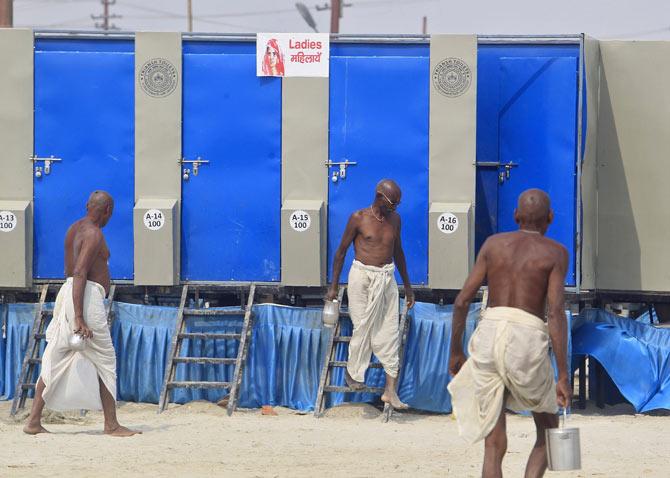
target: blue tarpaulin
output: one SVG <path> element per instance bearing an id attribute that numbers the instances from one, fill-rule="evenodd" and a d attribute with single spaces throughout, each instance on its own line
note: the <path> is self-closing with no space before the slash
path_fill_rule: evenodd
<path id="1" fill-rule="evenodd" d="M 313 410 L 328 339 L 333 330 L 322 326 L 320 308 L 303 308 L 265 304 L 254 306 L 254 322 L 249 352 L 241 386 L 239 407 L 282 406 L 305 411 Z M 165 366 L 176 318 L 177 309 L 173 307 L 148 306 L 116 302 L 114 306 L 115 320 L 111 331 L 117 356 L 118 398 L 125 401 L 157 403 L 164 378 Z M 405 362 L 399 381 L 399 396 L 413 408 L 437 412 L 451 412 L 451 402 L 446 387 L 450 379 L 448 372 L 452 307 L 418 302 L 410 314 L 410 323 L 405 350 Z M 5 398 L 12 398 L 35 312 L 35 304 L 7 304 L 0 307 L 0 319 L 5 318 L 7 325 L 7 337 L 0 342 L 0 391 Z M 175 380 L 204 381 L 231 381 L 234 367 L 229 365 L 179 364 Z M 238 344 L 235 340 L 196 340 L 184 341 L 182 355 L 209 357 L 235 357 Z M 242 323 L 242 316 L 222 316 L 211 318 L 187 318 L 187 332 L 240 332 Z M 224 390 L 175 389 L 171 399 L 178 403 L 199 399 L 216 401 L 228 393 Z M 377 399 L 373 394 L 351 394 L 333 393 L 328 400 L 328 406 L 347 401 L 372 401 Z M 468 341 L 474 330 L 481 305 L 473 304 L 468 315 L 464 343 Z M 384 386 L 384 374 L 382 369 L 369 369 L 365 381 L 372 386 Z M 343 368 L 334 370 L 332 383 L 343 385 Z M 346 360 L 346 347 L 341 343 L 337 352 L 337 360 Z M 343 320 L 341 334 L 351 334 L 351 323 Z"/>
<path id="2" fill-rule="evenodd" d="M 635 408 L 638 413 L 662 408 L 670 410 L 670 330 L 656 328 L 650 325 L 615 315 L 599 309 L 590 309 L 582 312 L 581 324 L 573 333 L 573 354 L 578 355 L 588 355 L 595 358 L 605 369 L 620 392 Z"/>
<path id="3" fill-rule="evenodd" d="M 0 341 L 0 399 L 9 399 L 13 398 L 24 355 L 27 347 L 28 341 L 33 325 L 36 309 L 36 304 L 17 303 L 0 305 L 0 322 L 2 326 L 2 337 Z M 46 309 L 52 308 L 52 304 L 45 304 Z M 42 349 L 46 346 L 42 342 Z"/>
<path id="4" fill-rule="evenodd" d="M 313 410 L 328 339 L 333 330 L 323 327 L 320 308 L 300 308 L 258 304 L 254 309 L 254 323 L 250 347 L 242 381 L 239 405 L 243 407 L 259 407 L 263 405 L 283 406 L 304 411 Z M 168 350 L 176 315 L 175 307 L 152 307 L 118 303 L 114 305 L 117 313 L 112 332 L 118 358 L 119 399 L 157 403 L 160 392 Z M 452 307 L 419 303 L 411 313 L 407 347 L 407 360 L 400 382 L 400 397 L 415 408 L 448 413 L 452 409 L 446 387 Z M 235 340 L 198 340 L 185 340 L 181 355 L 211 357 L 235 357 L 238 344 Z M 181 365 L 177 367 L 176 380 L 232 381 L 233 366 Z M 220 318 L 192 319 L 187 320 L 187 332 L 233 333 L 241 331 L 242 317 L 225 316 Z M 176 389 L 171 398 L 178 403 L 201 399 L 217 401 L 228 393 L 224 390 Z M 328 406 L 347 401 L 372 401 L 376 397 L 371 394 L 348 394 L 336 393 L 329 397 Z M 381 369 L 369 369 L 365 381 L 371 386 L 384 386 L 384 375 Z M 471 307 L 465 339 L 469 341 L 479 309 L 478 304 Z M 333 383 L 343 385 L 343 369 L 337 369 L 333 374 Z M 351 322 L 343 321 L 341 331 L 343 335 L 351 334 Z M 339 360 L 346 360 L 346 348 L 342 344 L 336 353 Z"/>

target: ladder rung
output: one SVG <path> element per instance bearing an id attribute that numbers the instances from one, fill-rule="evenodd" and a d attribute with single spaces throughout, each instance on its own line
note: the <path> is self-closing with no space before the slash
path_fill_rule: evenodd
<path id="1" fill-rule="evenodd" d="M 22 384 L 22 389 L 26 390 L 30 389 L 34 389 L 36 385 L 35 383 L 26 383 Z"/>
<path id="2" fill-rule="evenodd" d="M 344 361 L 331 361 L 330 360 L 329 365 L 333 367 L 346 367 L 348 362 Z M 380 363 L 370 363 L 368 368 L 383 368 L 383 365 Z"/>
<path id="3" fill-rule="evenodd" d="M 215 382 L 193 381 L 181 381 L 179 382 L 170 382 L 166 385 L 169 389 L 174 388 L 228 388 L 232 387 L 233 383 L 231 382 Z"/>
<path id="4" fill-rule="evenodd" d="M 43 333 L 39 334 L 35 334 L 35 336 L 34 336 L 36 340 L 44 340 L 46 337 L 47 336 Z"/>
<path id="5" fill-rule="evenodd" d="M 197 357 L 176 357 L 172 360 L 176 363 L 188 363 L 211 364 L 226 364 L 231 365 L 236 363 L 237 359 L 235 358 L 219 358 Z"/>
<path id="6" fill-rule="evenodd" d="M 184 339 L 223 339 L 221 340 L 235 339 L 239 340 L 241 338 L 241 334 L 229 333 L 180 333 L 177 338 L 181 340 Z"/>
<path id="7" fill-rule="evenodd" d="M 182 311 L 184 316 L 242 316 L 245 314 L 245 310 L 241 309 L 233 310 L 220 310 L 204 309 L 186 308 Z"/>
<path id="8" fill-rule="evenodd" d="M 350 342 L 351 340 L 351 336 L 337 336 L 333 338 L 334 342 Z"/>
<path id="9" fill-rule="evenodd" d="M 384 392 L 384 388 L 370 387 L 365 388 L 361 390 L 353 390 L 352 388 L 344 386 L 328 386 L 324 387 L 324 392 L 333 392 L 356 393 L 366 393 L 381 394 Z"/>

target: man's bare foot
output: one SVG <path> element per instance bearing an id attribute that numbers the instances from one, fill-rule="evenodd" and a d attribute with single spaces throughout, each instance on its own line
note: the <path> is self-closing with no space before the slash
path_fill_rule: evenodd
<path id="1" fill-rule="evenodd" d="M 142 434 L 142 431 L 136 431 L 132 430 L 120 425 L 113 429 L 104 429 L 104 433 L 111 436 L 120 437 L 127 437 L 132 436 L 136 434 Z"/>
<path id="2" fill-rule="evenodd" d="M 42 433 L 50 433 L 49 431 L 44 428 L 41 424 L 34 425 L 30 424 L 26 424 L 23 429 L 23 432 L 30 435 L 36 435 Z"/>
<path id="3" fill-rule="evenodd" d="M 356 390 L 362 390 L 366 388 L 366 387 L 365 383 L 359 382 L 353 379 L 350 375 L 346 369 L 345 372 L 345 380 L 347 384 L 351 389 Z"/>
<path id="4" fill-rule="evenodd" d="M 382 401 L 391 405 L 395 409 L 402 410 L 410 408 L 408 405 L 400 400 L 396 393 L 393 393 L 385 391 L 381 398 Z"/>

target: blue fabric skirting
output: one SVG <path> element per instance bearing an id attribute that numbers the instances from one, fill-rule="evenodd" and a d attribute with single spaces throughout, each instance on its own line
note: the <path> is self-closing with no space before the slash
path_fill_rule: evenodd
<path id="1" fill-rule="evenodd" d="M 580 320 L 580 324 L 573 333 L 574 355 L 591 355 L 603 366 L 620 392 L 635 408 L 639 413 L 656 409 L 670 409 L 670 330 L 656 328 L 651 325 L 618 316 L 602 310 L 591 309 L 583 311 Z"/>
<path id="2" fill-rule="evenodd" d="M 320 308 L 298 308 L 267 304 L 254 306 L 255 315 L 249 352 L 240 391 L 239 406 L 252 408 L 264 405 L 283 406 L 304 411 L 313 410 L 331 328 L 322 327 Z M 112 336 L 117 355 L 118 399 L 126 401 L 157 403 L 164 378 L 166 362 L 177 313 L 177 308 L 114 303 L 115 319 L 112 329 Z M 448 363 L 452 314 L 452 307 L 418 302 L 411 312 L 404 363 L 399 382 L 399 396 L 413 408 L 436 412 L 451 412 L 451 402 L 446 386 L 449 382 Z M 35 312 L 35 304 L 7 304 L 0 307 L 0 318 L 6 322 L 6 337 L 0 341 L 0 392 L 5 399 L 12 399 Z M 179 364 L 175 380 L 202 381 L 232 381 L 234 365 Z M 208 357 L 235 357 L 238 345 L 236 340 L 185 340 L 181 355 Z M 243 316 L 221 316 L 213 318 L 193 318 L 187 320 L 187 332 L 240 332 Z M 202 399 L 216 401 L 228 394 L 226 390 L 176 389 L 172 393 L 172 401 L 179 403 Z M 379 399 L 374 394 L 329 394 L 328 406 L 347 401 L 371 401 Z M 464 343 L 468 342 L 475 327 L 480 308 L 480 304 L 472 304 L 467 320 Z M 365 381 L 372 386 L 383 387 L 385 379 L 383 369 L 369 369 Z M 344 384 L 344 369 L 334 369 L 331 384 Z M 346 360 L 346 344 L 339 344 L 337 352 L 337 360 Z M 341 328 L 343 336 L 351 333 L 351 322 L 344 321 Z"/>

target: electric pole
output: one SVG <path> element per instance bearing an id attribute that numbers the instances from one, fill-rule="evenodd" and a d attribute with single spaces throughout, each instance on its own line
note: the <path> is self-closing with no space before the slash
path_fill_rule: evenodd
<path id="1" fill-rule="evenodd" d="M 116 0 L 100 0 L 103 7 L 103 15 L 91 15 L 92 20 L 101 20 L 101 22 L 95 22 L 95 28 L 105 30 L 118 30 L 119 28 L 114 24 L 109 22 L 112 19 L 117 19 L 122 17 L 115 14 L 109 14 L 109 7 L 116 4 Z"/>
<path id="2" fill-rule="evenodd" d="M 423 16 L 422 23 L 422 32 L 425 36 L 427 33 L 427 16 Z"/>
<path id="3" fill-rule="evenodd" d="M 339 33 L 339 21 L 342 14 L 342 8 L 340 0 L 331 0 L 331 20 L 330 33 Z"/>
<path id="4" fill-rule="evenodd" d="M 316 6 L 316 11 L 321 11 L 331 9 L 331 16 L 330 33 L 339 33 L 339 22 L 343 15 L 343 8 L 352 6 L 352 3 L 347 3 L 341 0 L 331 0 L 330 5 L 326 4 L 323 6 Z"/>
<path id="5" fill-rule="evenodd" d="M 188 32 L 192 32 L 193 30 L 193 23 L 192 4 L 192 0 L 187 0 L 187 18 Z"/>
<path id="6" fill-rule="evenodd" d="M 13 25 L 13 0 L 0 0 L 0 27 L 6 27 L 11 28 Z"/>

